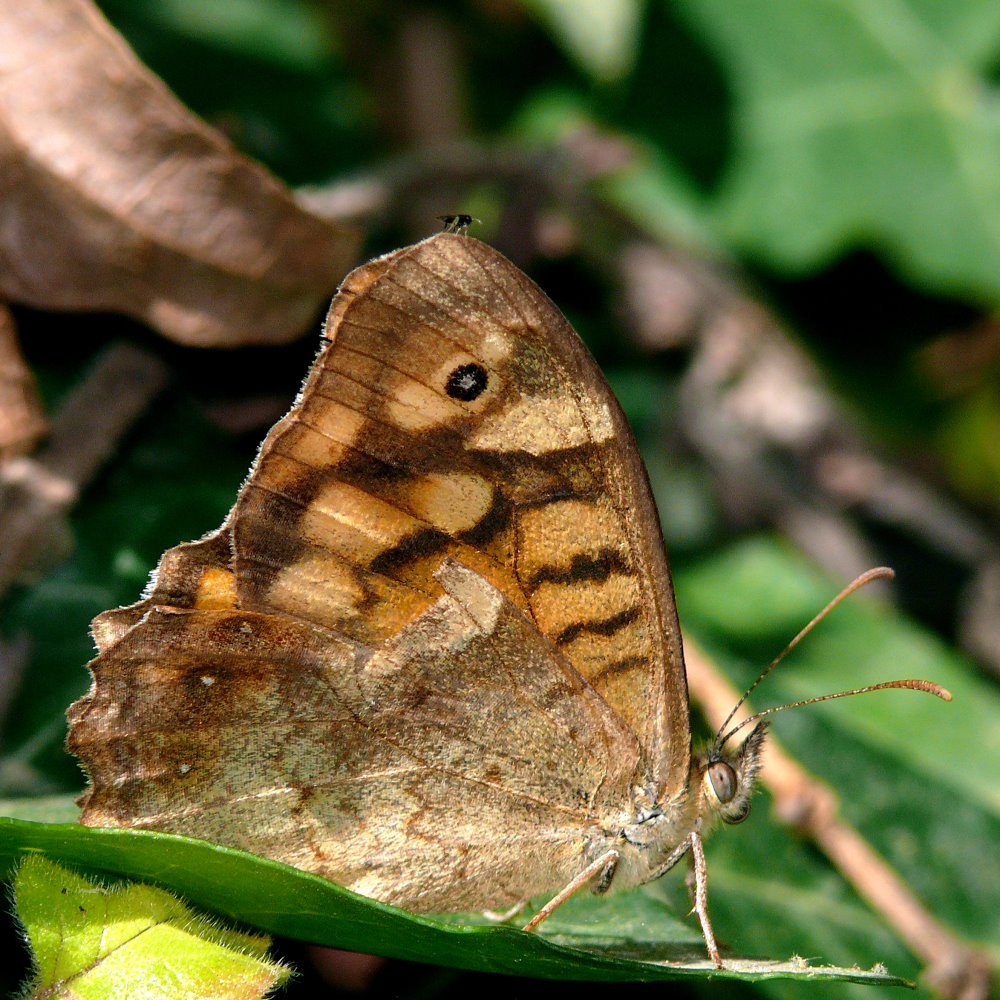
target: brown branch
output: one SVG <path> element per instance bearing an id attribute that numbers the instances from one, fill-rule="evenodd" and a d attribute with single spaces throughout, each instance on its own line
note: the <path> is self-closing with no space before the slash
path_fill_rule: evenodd
<path id="1" fill-rule="evenodd" d="M 883 915 L 924 964 L 924 981 L 946 1000 L 985 1000 L 989 993 L 993 969 L 989 957 L 956 937 L 927 911 L 896 872 L 887 864 L 852 826 L 839 816 L 839 803 L 835 793 L 784 752 L 772 735 L 768 740 L 761 780 L 773 796 L 776 817 L 815 843 L 862 896 Z M 689 641 L 684 642 L 689 689 L 713 727 L 720 726 L 741 694 L 721 676 L 706 655 Z M 745 707 L 734 719 L 735 723 L 750 715 Z"/>

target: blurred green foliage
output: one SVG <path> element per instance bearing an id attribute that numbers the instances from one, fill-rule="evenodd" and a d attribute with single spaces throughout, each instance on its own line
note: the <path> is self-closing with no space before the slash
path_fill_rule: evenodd
<path id="1" fill-rule="evenodd" d="M 432 24 L 453 49 L 463 137 L 532 150 L 583 124 L 624 141 L 637 157 L 589 186 L 588 194 L 663 244 L 679 244 L 742 268 L 806 344 L 833 388 L 861 414 L 873 442 L 930 474 L 994 522 L 1000 507 L 1000 353 L 995 332 L 964 366 L 965 333 L 1000 300 L 1000 115 L 995 79 L 1000 43 L 1000 7 L 989 0 L 858 2 L 854 0 L 587 0 L 468 0 L 462 3 L 326 0 L 104 0 L 101 7 L 138 53 L 186 103 L 293 185 L 367 176 L 415 153 L 387 79 L 415 25 Z M 1000 703 L 995 686 L 950 650 L 951 632 L 935 636 L 887 611 L 844 607 L 773 680 L 770 703 L 910 673 L 932 677 L 954 689 L 950 707 L 902 693 L 779 716 L 775 729 L 796 755 L 839 790 L 847 815 L 917 890 L 933 912 L 1000 962 L 997 845 L 1000 840 Z M 6 598 L 3 638 L 26 637 L 30 669 L 4 725 L 0 773 L 7 796 L 78 790 L 80 775 L 62 750 L 64 707 L 87 687 L 88 622 L 98 611 L 134 600 L 163 549 L 217 527 L 233 499 L 263 430 L 227 435 L 205 415 L 218 400 L 263 394 L 289 403 L 314 347 L 309 344 L 231 356 L 166 349 L 179 377 L 73 513 L 73 553 Z M 679 605 L 686 628 L 743 684 L 836 589 L 771 537 L 733 543 L 696 468 L 661 469 L 676 358 L 641 363 L 616 337 L 613 296 L 582 262 L 539 264 L 533 274 L 593 345 L 637 427 L 674 549 Z M 708 844 L 712 910 L 721 936 L 740 951 L 784 958 L 796 952 L 843 964 L 887 961 L 892 972 L 916 977 L 920 965 L 817 854 L 771 822 L 762 796 L 749 824 Z M 26 351 L 52 406 L 103 342 L 114 336 L 153 339 L 121 321 L 24 315 Z M 854 996 L 859 987 L 768 983 L 726 989 L 783 996 Z M 494 220 L 504 209 L 505 187 L 499 182 L 468 193 L 475 214 Z M 939 576 L 921 566 L 927 601 L 948 606 L 956 599 Z M 381 252 L 406 232 L 403 222 L 372 229 L 369 249 Z M 677 879 L 649 891 L 684 909 Z M 477 987 L 461 981 L 436 988 L 457 995 Z M 307 978 L 290 987 L 290 997 L 318 987 Z M 944 342 L 954 347 L 945 364 L 930 349 Z"/>

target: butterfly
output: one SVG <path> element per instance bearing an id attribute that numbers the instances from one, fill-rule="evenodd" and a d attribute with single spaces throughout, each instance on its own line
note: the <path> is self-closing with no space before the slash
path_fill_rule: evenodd
<path id="1" fill-rule="evenodd" d="M 601 894 L 654 880 L 690 852 L 694 860 L 696 904 L 711 958 L 722 965 L 707 913 L 701 833 L 715 817 L 734 824 L 746 818 L 768 722 L 759 721 L 735 750 L 720 737 L 708 752 L 694 756 L 681 640 L 667 559 L 647 475 L 624 415 L 592 356 L 561 313 L 531 280 L 495 250 L 451 227 L 445 232 L 362 265 L 345 279 L 326 317 L 326 341 L 291 411 L 269 432 L 231 512 L 217 532 L 166 551 L 141 601 L 95 618 L 91 690 L 70 708 L 69 746 L 90 775 L 80 820 L 87 825 L 157 829 L 237 847 L 323 876 L 357 892 L 416 912 L 508 908 L 545 893 L 550 897 L 528 929 L 585 884 Z"/>

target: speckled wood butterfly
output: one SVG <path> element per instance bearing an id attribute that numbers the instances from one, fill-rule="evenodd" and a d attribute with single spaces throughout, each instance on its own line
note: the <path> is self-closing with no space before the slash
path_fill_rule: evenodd
<path id="1" fill-rule="evenodd" d="M 97 617 L 93 688 L 71 708 L 69 747 L 83 762 L 92 782 L 83 799 L 83 824 L 150 828 L 195 836 L 286 862 L 383 901 L 420 912 L 508 907 L 546 892 L 551 898 L 529 928 L 583 884 L 601 893 L 654 880 L 690 851 L 695 861 L 697 907 L 713 960 L 721 962 L 706 915 L 700 830 L 711 816 L 735 823 L 745 818 L 767 723 L 759 721 L 739 747 L 693 756 L 686 681 L 670 576 L 648 478 L 624 416 L 591 355 L 562 315 L 530 279 L 489 246 L 456 232 L 445 232 L 372 261 L 349 274 L 329 310 L 322 350 L 291 412 L 271 430 L 229 516 L 219 531 L 166 552 L 142 601 Z"/>

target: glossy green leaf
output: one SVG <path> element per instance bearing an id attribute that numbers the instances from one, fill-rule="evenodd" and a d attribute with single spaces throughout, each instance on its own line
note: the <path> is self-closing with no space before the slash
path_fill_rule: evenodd
<path id="1" fill-rule="evenodd" d="M 331 58 L 331 35 L 321 11 L 308 5 L 283 3 L 279 0 L 229 0 L 224 4 L 206 6 L 196 0 L 153 0 L 146 4 L 145 15 L 160 27 L 201 42 L 239 53 L 252 53 L 254 57 L 296 70 L 323 71 Z"/>
<path id="2" fill-rule="evenodd" d="M 734 2 L 727 0 L 685 0 L 680 7 L 717 52 L 735 94 L 734 124 L 736 149 L 717 205 L 720 226 L 738 245 L 794 272 L 813 268 L 858 245 L 880 251 L 903 272 L 936 289 L 996 302 L 1000 289 L 1000 119 L 996 114 L 997 92 L 987 75 L 1000 49 L 1000 6 L 971 0 L 943 3 L 908 0 L 887 4 L 849 0 Z"/>
<path id="3" fill-rule="evenodd" d="M 955 697 L 952 703 L 905 690 L 874 693 L 783 712 L 772 717 L 773 737 L 839 795 L 842 813 L 899 873 L 928 910 L 956 934 L 1000 960 L 1000 917 L 996 905 L 996 886 L 1000 884 L 1000 741 L 1000 695 L 963 660 L 926 632 L 863 591 L 838 608 L 753 693 L 755 709 L 898 677 L 924 677 L 945 685 Z M 854 895 L 834 870 L 777 828 L 759 826 L 766 799 L 744 827 L 717 835 L 708 846 L 714 919 L 729 937 L 740 927 L 744 947 L 822 955 L 830 961 L 871 961 L 867 934 L 892 941 L 896 936 L 874 912 L 861 919 L 841 907 Z M 705 647 L 739 687 L 745 687 L 846 581 L 831 581 L 788 546 L 771 538 L 757 538 L 731 547 L 677 573 L 678 605 L 683 627 Z M 900 944 L 881 943 L 878 952 L 894 971 L 916 977 L 920 967 L 908 956 L 895 957 Z"/>
<path id="4" fill-rule="evenodd" d="M 623 76 L 635 59 L 644 0 L 524 0 L 524 4 L 548 25 L 554 37 L 587 72 L 599 80 L 614 80 Z"/>
<path id="5" fill-rule="evenodd" d="M 1000 700 L 962 661 L 886 607 L 868 605 L 860 596 L 837 610 L 759 691 L 762 705 L 902 675 L 925 675 L 953 689 L 953 704 L 908 692 L 883 693 L 792 711 L 776 717 L 774 732 L 807 765 L 841 792 L 845 813 L 902 874 L 937 916 L 970 940 L 999 941 L 993 888 L 1000 880 L 993 844 L 1000 841 L 998 750 L 988 733 L 1000 731 Z M 9 819 L 0 821 L 0 852 L 9 863 L 33 849 L 88 868 L 164 884 L 192 902 L 264 930 L 326 944 L 460 967 L 574 978 L 629 979 L 707 974 L 696 921 L 677 919 L 686 909 L 686 893 L 676 873 L 638 892 L 602 899 L 584 894 L 542 925 L 542 934 L 524 935 L 515 929 L 417 917 L 365 900 L 317 878 L 223 848 L 147 832 L 110 831 Z M 845 966 L 884 963 L 895 972 L 916 977 L 920 967 L 881 919 L 864 905 L 825 861 L 772 822 L 762 795 L 749 822 L 736 829 L 721 831 L 708 842 L 710 908 L 718 936 L 737 952 L 778 957 L 809 955 Z M 677 573 L 678 601 L 684 625 L 741 684 L 748 681 L 837 588 L 787 547 L 766 537 L 732 547 Z M 36 820 L 71 820 L 76 811 L 67 799 L 36 802 L 7 803 L 3 813 Z M 757 967 L 748 976 L 796 974 L 793 965 Z M 678 970 L 650 963 L 666 958 L 685 962 Z M 782 986 L 761 987 L 780 996 Z"/>
<path id="6" fill-rule="evenodd" d="M 806 712 L 844 730 L 845 738 L 861 742 L 880 754 L 896 755 L 905 766 L 952 793 L 964 797 L 1000 820 L 1000 743 L 988 736 L 1000 726 L 1000 693 L 976 677 L 969 664 L 924 631 L 905 621 L 888 607 L 878 607 L 859 596 L 839 607 L 769 679 L 756 695 L 757 701 L 784 702 L 901 677 L 925 677 L 947 687 L 955 697 L 952 704 L 908 691 L 881 692 L 810 707 L 773 719 L 779 735 L 786 726 L 793 729 Z M 777 541 L 756 538 L 721 553 L 683 575 L 682 612 L 687 623 L 715 642 L 722 638 L 732 650 L 750 651 L 759 657 L 752 665 L 743 663 L 743 679 L 748 681 L 835 593 L 838 586 Z"/>
<path id="7" fill-rule="evenodd" d="M 361 897 L 323 879 L 260 858 L 191 839 L 143 831 L 89 829 L 76 825 L 31 822 L 8 817 L 0 819 L 0 856 L 8 868 L 26 853 L 38 852 L 87 869 L 113 873 L 166 886 L 194 904 L 270 932 L 325 945 L 456 967 L 539 977 L 616 981 L 668 979 L 685 976 L 764 980 L 776 977 L 799 979 L 844 979 L 855 982 L 901 983 L 881 970 L 841 969 L 809 965 L 796 958 L 780 961 L 729 958 L 730 967 L 719 973 L 706 958 L 697 925 L 679 923 L 656 889 L 602 899 L 584 896 L 573 900 L 542 925 L 542 932 L 526 934 L 511 926 L 486 924 L 481 916 L 420 917 Z"/>

